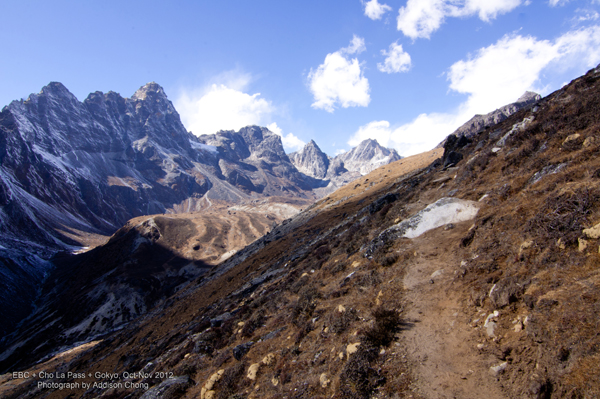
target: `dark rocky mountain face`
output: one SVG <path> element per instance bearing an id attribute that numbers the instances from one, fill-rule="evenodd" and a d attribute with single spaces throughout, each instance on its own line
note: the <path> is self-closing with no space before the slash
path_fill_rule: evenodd
<path id="1" fill-rule="evenodd" d="M 206 148 L 213 148 L 217 150 L 218 158 L 218 168 L 214 172 L 221 176 L 230 184 L 248 194 L 253 193 L 269 196 L 278 195 L 311 198 L 310 193 L 305 193 L 301 191 L 310 191 L 311 187 L 306 181 L 306 177 L 299 172 L 290 161 L 283 148 L 280 136 L 270 132 L 267 128 L 255 126 L 249 126 L 241 129 L 237 132 L 231 131 L 221 131 L 214 134 L 200 136 L 197 141 Z"/>
<path id="2" fill-rule="evenodd" d="M 141 88 L 130 98 L 124 98 L 116 93 L 92 93 L 81 103 L 62 84 L 53 82 L 24 101 L 14 101 L 0 112 L 0 248 L 3 279 L 0 297 L 0 316 L 4 321 L 0 330 L 2 335 L 31 310 L 30 303 L 50 266 L 46 261 L 59 251 L 71 251 L 82 244 L 73 238 L 81 233 L 110 235 L 133 217 L 159 213 L 198 210 L 212 199 L 239 202 L 271 195 L 281 195 L 298 198 L 313 198 L 304 176 L 295 169 L 285 154 L 279 137 L 262 128 L 248 127 L 240 131 L 214 135 L 224 139 L 208 146 L 186 131 L 174 107 L 158 84 L 150 83 Z M 16 296 L 27 300 L 17 303 L 10 300 Z"/>
<path id="3" fill-rule="evenodd" d="M 505 120 L 511 115 L 522 109 L 533 105 L 541 99 L 540 95 L 534 92 L 526 91 L 516 102 L 506 105 L 487 114 L 483 115 L 476 115 L 457 129 L 452 134 L 457 137 L 465 136 L 467 138 L 471 138 L 486 128 L 497 124 Z M 438 147 L 442 147 L 445 141 L 438 145 Z"/>

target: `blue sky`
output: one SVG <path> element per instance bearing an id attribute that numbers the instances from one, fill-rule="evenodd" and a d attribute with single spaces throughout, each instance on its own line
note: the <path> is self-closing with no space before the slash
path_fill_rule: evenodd
<path id="1" fill-rule="evenodd" d="M 528 89 L 546 95 L 600 63 L 600 0 L 443 0 L 245 1 L 55 1 L 5 0 L 0 3 L 2 50 L 0 61 L 0 107 L 37 92 L 50 81 L 60 81 L 82 102 L 90 92 L 113 90 L 128 98 L 148 81 L 160 83 L 177 108 L 187 129 L 198 135 L 257 123 L 281 134 L 288 153 L 312 139 L 330 156 L 349 149 L 365 138 L 376 138 L 381 144 L 397 149 L 402 156 L 428 150 L 476 113 L 486 113 L 515 100 Z"/>

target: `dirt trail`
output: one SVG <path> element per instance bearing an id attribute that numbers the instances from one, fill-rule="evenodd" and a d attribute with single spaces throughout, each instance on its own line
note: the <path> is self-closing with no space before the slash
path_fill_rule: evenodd
<path id="1" fill-rule="evenodd" d="M 501 363 L 493 356 L 483 355 L 476 346 L 483 341 L 479 332 L 470 325 L 470 313 L 454 290 L 451 283 L 461 261 L 457 248 L 457 243 L 462 234 L 466 232 L 470 223 L 466 221 L 449 232 L 439 228 L 413 240 L 411 247 L 415 250 L 417 255 L 407 268 L 404 282 L 406 305 L 404 316 L 413 323 L 413 327 L 403 332 L 400 342 L 407 354 L 413 375 L 412 390 L 419 395 L 428 399 L 449 398 L 505 398 L 495 378 L 490 372 L 490 367 Z"/>

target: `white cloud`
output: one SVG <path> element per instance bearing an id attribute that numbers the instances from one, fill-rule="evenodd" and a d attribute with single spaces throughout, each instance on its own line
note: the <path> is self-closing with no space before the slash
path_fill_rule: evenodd
<path id="1" fill-rule="evenodd" d="M 527 90 L 546 92 L 540 80 L 541 74 L 576 70 L 578 74 L 600 63 L 600 25 L 587 28 L 569 32 L 553 41 L 535 39 L 514 34 L 505 36 L 496 43 L 481 49 L 473 56 L 452 65 L 449 70 L 448 77 L 450 89 L 467 95 L 467 99 L 452 112 L 422 114 L 409 123 L 393 128 L 388 121 L 374 121 L 360 127 L 350 140 L 349 145 L 369 138 L 373 138 L 394 148 L 402 155 L 410 155 L 429 150 L 439 143 L 449 134 L 476 114 L 488 113 L 506 104 L 513 102 Z"/>
<path id="2" fill-rule="evenodd" d="M 577 9 L 576 12 L 579 15 L 573 18 L 573 22 L 576 24 L 584 23 L 585 22 L 598 20 L 600 18 L 600 14 L 594 10 L 586 9 Z"/>
<path id="3" fill-rule="evenodd" d="M 353 54 L 357 53 L 358 54 L 366 50 L 364 39 L 356 35 L 353 35 L 353 37 L 351 41 L 349 46 L 341 49 L 340 52 L 348 54 Z"/>
<path id="4" fill-rule="evenodd" d="M 351 138 L 347 143 L 352 146 L 356 146 L 366 139 L 373 139 L 377 140 L 379 144 L 385 147 L 389 145 L 392 131 L 390 128 L 390 123 L 387 121 L 372 121 L 365 125 L 360 127 L 358 130 Z"/>
<path id="5" fill-rule="evenodd" d="M 365 7 L 364 14 L 368 17 L 373 20 L 377 20 L 381 19 L 384 14 L 388 11 L 392 11 L 392 8 L 386 4 L 381 4 L 376 0 L 371 0 L 365 3 Z"/>
<path id="6" fill-rule="evenodd" d="M 526 90 L 545 91 L 539 80 L 543 70 L 549 67 L 562 71 L 580 67 L 590 68 L 600 62 L 600 25 L 588 28 L 569 32 L 554 41 L 538 40 L 530 36 L 525 37 L 514 34 L 505 36 L 496 43 L 478 51 L 475 56 L 458 62 L 451 66 L 448 75 L 451 90 L 470 95 L 466 106 L 476 113 L 487 112 L 512 101 Z"/>
<path id="7" fill-rule="evenodd" d="M 284 148 L 288 153 L 302 149 L 306 143 L 293 134 L 291 132 L 284 136 L 282 129 L 274 122 L 265 126 L 272 132 L 277 134 L 281 136 L 282 142 Z"/>
<path id="8" fill-rule="evenodd" d="M 532 37 L 525 37 L 517 35 L 504 36 L 495 44 L 479 50 L 475 57 L 459 61 L 451 66 L 448 75 L 451 90 L 469 95 L 468 107 L 480 113 L 488 112 L 498 106 L 512 102 L 526 89 L 541 90 L 535 87 L 542 69 L 558 56 L 557 47 L 548 41 L 539 41 Z"/>
<path id="9" fill-rule="evenodd" d="M 429 38 L 432 33 L 440 28 L 446 17 L 467 17 L 477 14 L 481 20 L 488 21 L 495 18 L 498 14 L 502 14 L 511 11 L 522 3 L 522 0 L 408 0 L 406 6 L 399 9 L 399 14 L 397 18 L 397 29 L 413 39 L 422 38 Z"/>
<path id="10" fill-rule="evenodd" d="M 411 122 L 395 128 L 391 127 L 389 122 L 384 120 L 380 121 L 374 121 L 360 127 L 347 143 L 350 145 L 355 146 L 362 141 L 369 138 L 375 139 L 383 146 L 396 149 L 401 155 L 405 156 L 412 155 L 431 150 L 439 143 L 450 133 L 467 120 L 464 113 L 460 112 L 454 114 L 433 113 L 431 114 L 421 114 Z"/>
<path id="11" fill-rule="evenodd" d="M 498 14 L 504 14 L 511 11 L 523 3 L 521 0 L 466 0 L 465 3 L 464 8 L 458 10 L 459 15 L 452 15 L 462 17 L 477 14 L 482 21 L 489 21 L 496 18 Z"/>
<path id="12" fill-rule="evenodd" d="M 379 63 L 377 65 L 379 71 L 389 73 L 393 73 L 406 72 L 410 69 L 411 65 L 411 58 L 409 54 L 403 50 L 402 45 L 397 44 L 397 43 L 392 43 L 389 47 L 389 51 L 381 50 L 381 52 L 386 58 L 383 64 Z"/>
<path id="13" fill-rule="evenodd" d="M 184 89 L 175 103 L 177 109 L 186 128 L 196 135 L 211 134 L 221 130 L 238 130 L 242 127 L 249 125 L 260 125 L 269 120 L 274 108 L 271 102 L 260 97 L 260 93 L 250 94 L 244 93 L 252 77 L 247 74 L 242 74 L 234 72 L 226 72 L 215 79 L 226 83 L 213 83 L 199 90 L 189 89 Z"/>
<path id="14" fill-rule="evenodd" d="M 571 0 L 549 0 L 549 2 L 550 6 L 554 7 L 558 6 L 562 6 L 568 3 Z"/>
<path id="15" fill-rule="evenodd" d="M 338 104 L 344 108 L 358 106 L 366 107 L 370 101 L 368 80 L 363 75 L 360 64 L 357 58 L 348 59 L 345 54 L 359 53 L 365 50 L 364 40 L 354 35 L 350 46 L 327 55 L 324 62 L 315 70 L 311 70 L 308 76 L 309 87 L 315 100 L 311 106 L 317 109 L 322 109 L 332 113 Z"/>
<path id="16" fill-rule="evenodd" d="M 429 38 L 432 32 L 436 31 L 440 27 L 445 15 L 445 4 L 443 0 L 409 0 L 405 7 L 400 7 L 397 19 L 397 29 L 401 31 L 406 35 L 414 39 L 419 38 Z"/>

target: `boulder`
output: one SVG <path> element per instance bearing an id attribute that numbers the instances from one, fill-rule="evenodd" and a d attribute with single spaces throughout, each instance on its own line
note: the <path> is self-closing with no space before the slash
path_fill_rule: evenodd
<path id="1" fill-rule="evenodd" d="M 494 308 L 501 308 L 518 300 L 523 294 L 525 290 L 525 284 L 521 283 L 516 277 L 510 277 L 495 283 L 490 291 L 489 296 L 491 304 Z"/>
<path id="2" fill-rule="evenodd" d="M 186 389 L 190 384 L 190 380 L 188 376 L 182 376 L 180 377 L 170 378 L 165 380 L 157 386 L 152 388 L 144 393 L 141 397 L 141 399 L 166 399 L 179 397 L 181 391 Z"/>
<path id="3" fill-rule="evenodd" d="M 583 229 L 583 234 L 588 238 L 592 239 L 596 239 L 600 238 L 600 223 L 599 223 L 594 226 L 588 229 Z"/>
<path id="4" fill-rule="evenodd" d="M 241 344 L 237 346 L 233 349 L 233 355 L 236 360 L 241 360 L 242 358 L 249 350 L 254 343 L 253 341 L 248 341 L 248 342 Z"/>
<path id="5" fill-rule="evenodd" d="M 247 374 L 248 379 L 252 380 L 252 381 L 256 380 L 257 375 L 260 368 L 260 363 L 253 363 L 249 368 Z"/>

